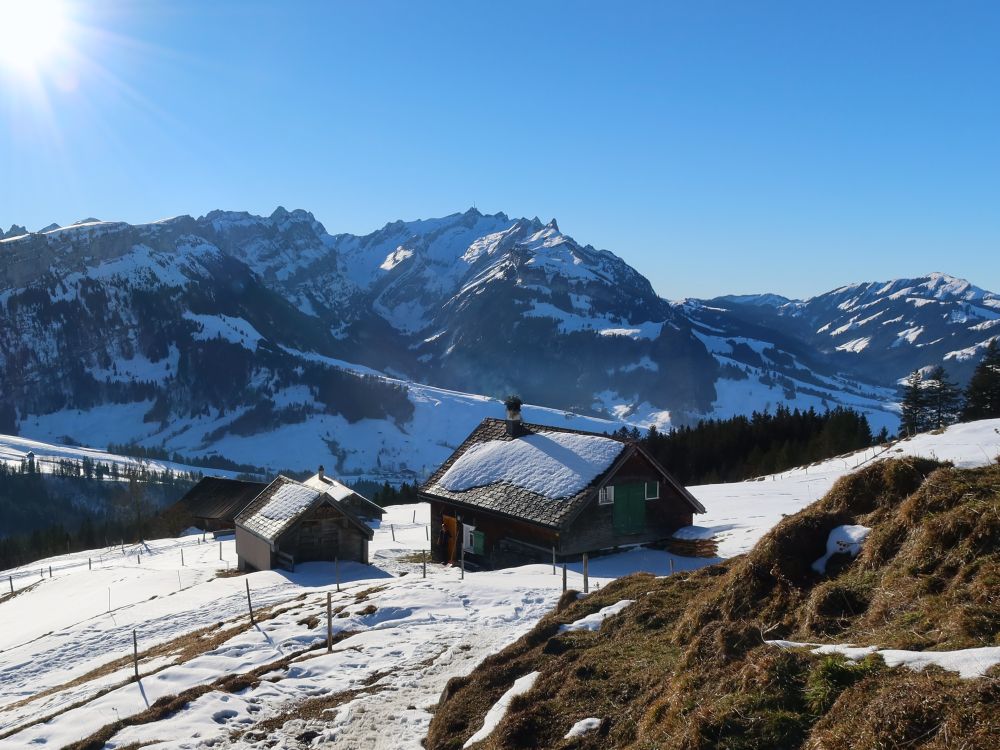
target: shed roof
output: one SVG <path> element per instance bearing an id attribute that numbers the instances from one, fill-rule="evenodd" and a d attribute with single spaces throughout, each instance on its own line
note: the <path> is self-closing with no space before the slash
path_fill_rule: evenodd
<path id="1" fill-rule="evenodd" d="M 486 418 L 420 488 L 421 493 L 551 527 L 560 527 L 569 522 L 588 501 L 599 486 L 630 456 L 638 451 L 672 485 L 695 512 L 704 512 L 704 508 L 666 470 L 635 444 L 611 437 L 583 431 L 522 423 L 519 436 L 509 436 L 504 419 Z"/>
<path id="2" fill-rule="evenodd" d="M 238 513 L 267 486 L 265 483 L 239 480 L 217 477 L 204 477 L 197 483 L 176 503 L 176 507 L 182 509 L 193 517 L 232 522 Z"/>
<path id="3" fill-rule="evenodd" d="M 330 494 L 337 502 L 350 499 L 363 507 L 367 508 L 372 517 L 381 518 L 384 514 L 383 508 L 351 488 L 325 474 L 321 478 L 318 473 L 302 482 L 306 486 Z"/>
<path id="4" fill-rule="evenodd" d="M 338 501 L 333 495 L 279 474 L 237 517 L 236 525 L 271 543 L 275 541 L 309 511 L 320 504 L 325 502 L 336 508 L 350 521 L 365 533 L 370 540 L 374 532 L 352 512 Z"/>

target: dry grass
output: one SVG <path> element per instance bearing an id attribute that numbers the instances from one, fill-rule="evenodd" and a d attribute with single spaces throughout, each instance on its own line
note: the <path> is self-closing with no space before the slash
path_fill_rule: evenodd
<path id="1" fill-rule="evenodd" d="M 1000 644 L 1000 466 L 961 471 L 919 459 L 880 462 L 839 481 L 821 501 L 779 523 L 749 554 L 697 572 L 660 579 L 636 574 L 578 601 L 569 596 L 529 634 L 464 677 L 450 681 L 434 716 L 426 744 L 429 750 L 457 749 L 481 724 L 484 714 L 517 678 L 533 670 L 542 672 L 531 691 L 515 699 L 497 730 L 478 747 L 490 749 L 535 747 L 766 750 L 777 748 L 996 748 L 1000 729 L 1000 667 L 983 679 L 965 681 L 939 670 L 888 669 L 876 656 L 859 663 L 768 646 L 764 638 L 863 643 L 886 647 L 947 649 Z M 832 560 L 826 577 L 813 572 L 811 562 L 823 554 L 830 529 L 843 524 L 862 524 L 873 529 L 858 559 Z M 625 598 L 638 600 L 595 632 L 559 633 L 558 626 Z M 575 740 L 562 739 L 574 722 L 591 715 L 603 719 L 598 730 Z"/>

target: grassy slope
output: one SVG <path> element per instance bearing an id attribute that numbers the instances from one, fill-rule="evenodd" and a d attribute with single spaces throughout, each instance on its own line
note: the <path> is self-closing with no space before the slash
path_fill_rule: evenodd
<path id="1" fill-rule="evenodd" d="M 962 680 L 952 672 L 887 668 L 877 656 L 859 663 L 764 645 L 765 638 L 939 650 L 1000 644 L 1000 466 L 962 471 L 918 459 L 887 461 L 840 480 L 822 500 L 779 524 L 747 555 L 701 571 L 664 578 L 633 575 L 575 602 L 571 596 L 528 635 L 482 664 L 471 676 L 451 681 L 436 712 L 427 741 L 429 750 L 457 749 L 481 724 L 486 711 L 519 676 L 534 670 L 542 671 L 531 692 L 515 698 L 499 728 L 479 747 L 652 748 L 995 748 L 1000 731 L 1000 667 L 981 679 Z M 811 562 L 822 555 L 831 528 L 855 522 L 873 528 L 858 559 L 832 559 L 825 577 L 812 572 Z M 595 632 L 558 633 L 559 626 L 623 599 L 638 600 Z M 586 716 L 603 719 L 598 731 L 571 741 L 562 738 L 573 724 Z"/>

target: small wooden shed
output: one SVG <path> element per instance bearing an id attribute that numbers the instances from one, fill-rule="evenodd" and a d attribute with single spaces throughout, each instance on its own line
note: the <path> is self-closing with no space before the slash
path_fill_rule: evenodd
<path id="1" fill-rule="evenodd" d="M 667 540 L 678 528 L 692 524 L 693 514 L 706 512 L 703 506 L 637 443 L 581 431 L 524 423 L 517 408 L 505 420 L 486 418 L 419 490 L 420 499 L 430 503 L 432 529 L 448 528 L 452 546 L 450 550 L 435 549 L 435 560 L 447 556 L 454 562 L 463 548 L 467 562 L 484 568 L 552 561 L 553 552 L 559 560 L 579 558 L 580 554 Z"/>
<path id="2" fill-rule="evenodd" d="M 244 481 L 220 477 L 209 476 L 203 478 L 172 506 L 165 513 L 180 520 L 183 525 L 194 525 L 205 531 L 230 530 L 234 528 L 235 519 L 239 512 L 262 491 L 267 485 L 261 482 Z"/>
<path id="3" fill-rule="evenodd" d="M 236 547 L 240 570 L 266 570 L 278 567 L 289 569 L 302 562 L 344 560 L 368 563 L 368 543 L 373 537 L 373 531 L 346 504 L 342 504 L 335 495 L 279 475 L 236 518 Z"/>

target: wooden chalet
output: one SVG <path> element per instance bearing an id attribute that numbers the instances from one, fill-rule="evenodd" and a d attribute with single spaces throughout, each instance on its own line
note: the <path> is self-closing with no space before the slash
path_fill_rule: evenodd
<path id="1" fill-rule="evenodd" d="M 182 524 L 193 525 L 205 531 L 233 530 L 236 515 L 268 485 L 264 483 L 216 477 L 204 477 L 196 484 L 167 511 L 174 517 L 183 519 Z"/>
<path id="2" fill-rule="evenodd" d="M 283 476 L 278 476 L 238 515 L 235 522 L 238 563 L 241 570 L 266 570 L 279 567 L 291 570 L 301 562 L 344 560 L 368 563 L 368 543 L 373 537 L 373 531 L 354 511 L 345 500 L 356 493 L 342 485 L 323 489 Z"/>
<path id="3" fill-rule="evenodd" d="M 676 529 L 692 524 L 693 514 L 705 512 L 704 507 L 638 444 L 587 432 L 521 422 L 519 407 L 508 410 L 508 420 L 486 418 L 419 490 L 420 499 L 430 503 L 432 530 L 436 533 L 443 523 L 450 531 L 451 549 L 443 551 L 435 545 L 435 560 L 446 556 L 455 561 L 464 547 L 466 562 L 485 568 L 551 561 L 553 552 L 559 560 L 574 559 L 582 555 L 623 546 L 667 540 Z"/>

